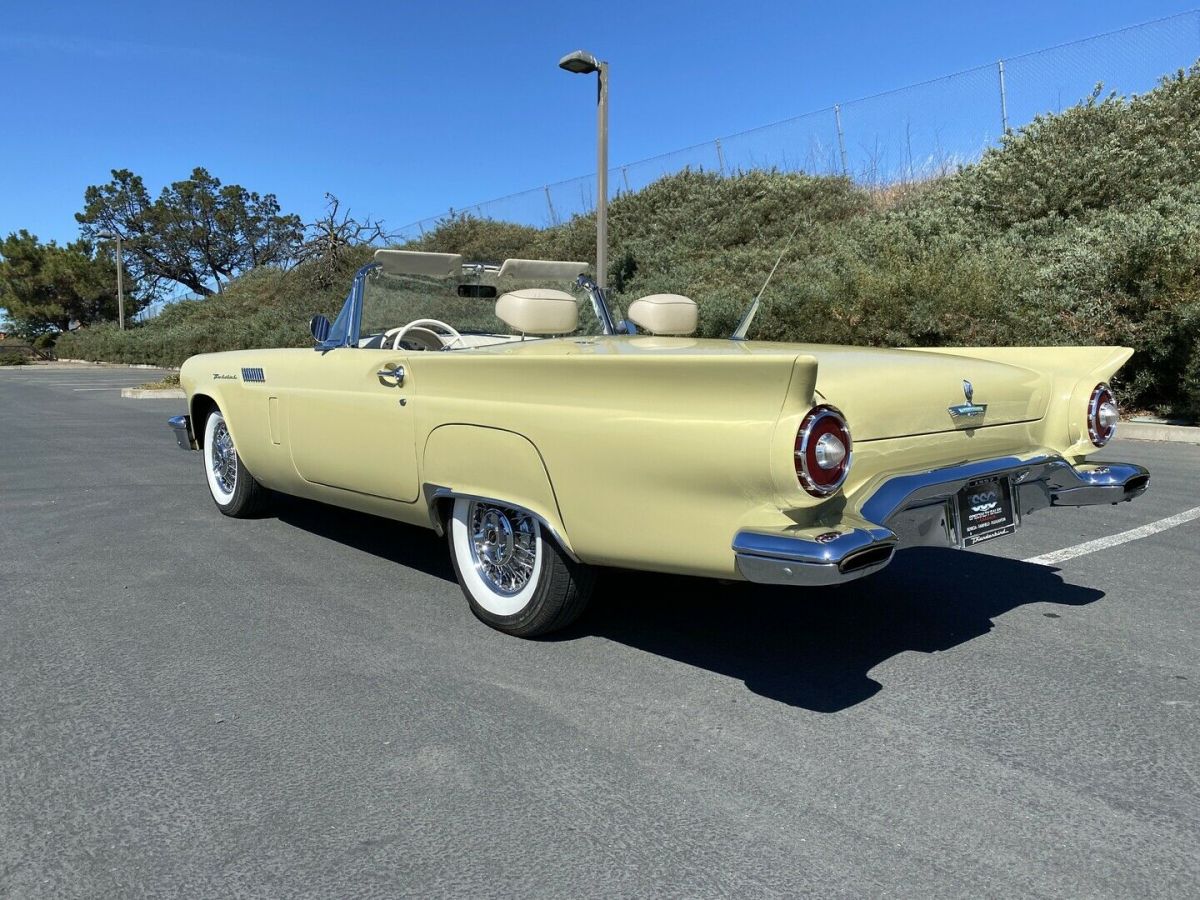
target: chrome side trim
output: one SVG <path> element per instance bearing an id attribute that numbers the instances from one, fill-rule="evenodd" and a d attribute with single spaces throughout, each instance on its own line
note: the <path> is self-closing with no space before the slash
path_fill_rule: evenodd
<path id="1" fill-rule="evenodd" d="M 421 489 L 428 511 L 431 527 L 440 537 L 446 533 L 437 512 L 437 504 L 439 500 L 445 499 L 460 498 L 481 501 L 504 506 L 526 513 L 534 517 L 539 523 L 555 540 L 564 553 L 575 563 L 581 562 L 567 543 L 560 532 L 556 529 L 541 515 L 520 505 L 501 498 L 457 491 L 447 486 L 425 483 Z"/>
<path id="2" fill-rule="evenodd" d="M 192 432 L 190 416 L 186 415 L 180 415 L 168 419 L 168 425 L 173 431 L 179 448 L 185 450 L 198 450 L 199 446 Z"/>

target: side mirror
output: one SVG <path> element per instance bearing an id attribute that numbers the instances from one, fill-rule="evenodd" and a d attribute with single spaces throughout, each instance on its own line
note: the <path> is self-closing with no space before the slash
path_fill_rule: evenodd
<path id="1" fill-rule="evenodd" d="M 314 340 L 318 343 L 322 343 L 327 340 L 331 329 L 331 324 L 327 317 L 320 314 L 313 316 L 310 322 L 310 331 Z"/>

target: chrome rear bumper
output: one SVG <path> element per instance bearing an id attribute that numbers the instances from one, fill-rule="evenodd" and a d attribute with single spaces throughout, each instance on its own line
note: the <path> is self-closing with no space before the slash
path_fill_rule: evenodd
<path id="1" fill-rule="evenodd" d="M 1125 463 L 1086 463 L 1075 466 L 1056 455 L 1040 455 L 1027 459 L 1008 457 L 890 477 L 875 488 L 856 514 L 845 513 L 825 526 L 743 529 L 735 535 L 732 546 L 740 574 L 751 582 L 816 586 L 843 583 L 876 572 L 888 564 L 898 546 L 962 546 L 955 496 L 964 486 L 979 479 L 1008 477 L 1017 521 L 1030 512 L 1052 506 L 1080 506 L 1129 501 L 1145 492 L 1149 484 L 1149 472 L 1141 466 Z"/>
<path id="2" fill-rule="evenodd" d="M 168 424 L 174 433 L 179 448 L 186 450 L 199 450 L 198 444 L 192 432 L 190 416 L 180 415 L 169 419 Z"/>
<path id="3" fill-rule="evenodd" d="M 739 572 L 750 582 L 815 586 L 838 584 L 878 571 L 889 563 L 898 542 L 897 536 L 888 529 L 863 523 L 862 527 L 839 529 L 812 528 L 794 531 L 744 530 L 736 534 L 733 544 Z"/>

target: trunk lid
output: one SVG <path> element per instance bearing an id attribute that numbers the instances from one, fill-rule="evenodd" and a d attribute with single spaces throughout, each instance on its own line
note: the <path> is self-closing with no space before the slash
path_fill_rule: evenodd
<path id="1" fill-rule="evenodd" d="M 1051 378 L 1024 367 L 982 359 L 924 351 L 853 348 L 823 348 L 812 353 L 818 361 L 817 390 L 825 401 L 839 408 L 846 417 L 856 442 L 954 431 L 1039 420 L 1045 415 L 1051 393 Z M 955 417 L 949 409 L 967 404 L 965 382 L 970 382 L 974 405 L 987 407 L 981 415 Z"/>

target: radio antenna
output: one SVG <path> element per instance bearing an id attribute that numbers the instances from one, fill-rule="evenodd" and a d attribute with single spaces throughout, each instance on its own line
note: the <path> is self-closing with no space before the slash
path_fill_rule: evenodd
<path id="1" fill-rule="evenodd" d="M 796 234 L 805 220 L 801 220 L 795 227 L 789 236 L 765 281 L 730 338 L 734 340 L 744 340 L 758 310 L 763 295 L 772 278 L 790 246 Z"/>

